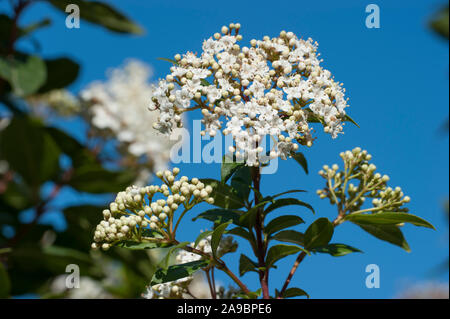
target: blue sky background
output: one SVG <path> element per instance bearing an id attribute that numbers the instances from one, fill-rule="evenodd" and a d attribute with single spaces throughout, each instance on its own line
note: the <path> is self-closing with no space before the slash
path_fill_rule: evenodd
<path id="1" fill-rule="evenodd" d="M 313 204 L 317 212 L 315 217 L 308 212 L 288 207 L 278 213 L 300 213 L 308 224 L 318 217 L 324 216 L 332 219 L 336 216 L 335 208 L 315 196 L 315 190 L 323 187 L 323 179 L 316 174 L 323 164 L 340 163 L 339 152 L 359 146 L 369 151 L 380 172 L 390 174 L 392 186 L 400 186 L 412 199 L 410 204 L 411 212 L 427 219 L 436 226 L 437 231 L 406 225 L 403 230 L 413 252 L 408 253 L 397 247 L 377 240 L 353 225 L 345 224 L 337 228 L 333 240 L 360 248 L 365 253 L 336 258 L 325 255 L 317 255 L 305 258 L 292 282 L 292 287 L 297 286 L 305 290 L 314 298 L 391 298 L 409 283 L 427 280 L 448 281 L 448 274 L 435 277 L 430 274 L 448 255 L 448 222 L 444 217 L 442 206 L 449 193 L 449 163 L 448 134 L 439 130 L 448 116 L 449 95 L 448 44 L 429 30 L 427 23 L 430 18 L 445 2 L 436 0 L 428 1 L 284 1 L 171 1 L 116 0 L 111 2 L 146 29 L 146 34 L 142 37 L 117 35 L 83 21 L 79 30 L 65 28 L 63 15 L 44 3 L 39 3 L 27 11 L 21 23 L 33 22 L 47 15 L 53 19 L 52 26 L 37 32 L 35 37 L 42 43 L 42 54 L 47 57 L 72 56 L 82 64 L 81 76 L 71 88 L 74 93 L 92 80 L 103 79 L 106 69 L 120 65 L 128 58 L 137 58 L 153 65 L 155 78 L 164 77 L 170 65 L 157 59 L 188 51 L 201 51 L 201 42 L 231 22 L 241 22 L 245 44 L 251 39 L 277 35 L 283 29 L 318 41 L 324 64 L 345 87 L 352 106 L 346 110 L 359 123 L 361 129 L 347 123 L 344 134 L 335 140 L 320 132 L 313 148 L 303 150 L 310 164 L 310 174 L 306 175 L 293 160 L 280 162 L 277 174 L 263 176 L 262 191 L 267 194 L 298 188 L 307 189 L 310 193 L 299 195 L 301 199 Z M 219 165 L 181 164 L 183 174 L 190 176 L 219 178 Z M 365 7 L 372 2 L 378 4 L 381 12 L 381 29 L 367 29 L 365 25 Z M 278 269 L 271 272 L 270 285 L 272 290 L 280 287 L 295 258 L 292 256 L 279 264 Z M 365 266 L 372 263 L 377 264 L 381 272 L 381 288 L 368 290 L 365 285 Z M 181 234 L 181 240 L 193 240 L 200 230 L 211 226 L 205 222 L 190 223 L 188 218 Z M 247 274 L 244 279 L 252 288 L 257 289 L 257 275 Z M 65 191 L 60 201 L 73 203 L 77 200 L 72 193 Z M 67 126 L 75 135 L 82 136 L 82 127 L 76 124 Z M 238 254 L 227 257 L 232 269 L 237 270 Z M 57 220 L 57 213 L 46 216 L 47 221 Z M 229 283 L 228 279 L 220 274 L 219 279 Z M 243 245 L 244 252 L 250 253 L 247 246 Z M 22 47 L 30 48 L 29 44 L 23 42 Z"/>

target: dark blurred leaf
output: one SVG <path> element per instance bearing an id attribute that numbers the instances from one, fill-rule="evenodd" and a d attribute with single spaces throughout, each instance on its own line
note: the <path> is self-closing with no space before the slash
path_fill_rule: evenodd
<path id="1" fill-rule="evenodd" d="M 74 82 L 78 78 L 80 66 L 75 62 L 68 58 L 62 57 L 64 58 L 49 59 L 44 61 L 46 65 L 47 73 L 47 78 L 45 84 L 39 89 L 38 93 L 44 93 L 52 90 L 64 88 L 68 86 Z"/>
<path id="2" fill-rule="evenodd" d="M 135 174 L 130 171 L 114 171 L 108 170 L 98 165 L 86 165 L 75 169 L 75 170 L 71 179 L 69 185 L 78 191 L 92 193 L 115 193 L 124 189 L 132 183 L 135 178 Z"/>
<path id="3" fill-rule="evenodd" d="M 7 298 L 10 296 L 10 292 L 11 286 L 9 278 L 8 273 L 5 268 L 3 264 L 0 261 L 0 299 Z"/>
<path id="4" fill-rule="evenodd" d="M 437 13 L 430 23 L 431 28 L 440 35 L 448 40 L 449 38 L 449 10 L 448 6 L 444 8 Z"/>
<path id="5" fill-rule="evenodd" d="M 182 278 L 190 276 L 198 270 L 207 266 L 209 262 L 202 260 L 191 262 L 185 264 L 173 265 L 165 269 L 161 269 L 157 270 L 151 282 L 151 285 L 159 284 L 176 280 Z"/>
<path id="6" fill-rule="evenodd" d="M 8 16 L 4 14 L 0 14 L 0 47 L 7 47 L 9 43 L 11 34 L 11 28 L 13 24 L 12 19 Z M 43 19 L 43 20 L 33 23 L 25 27 L 19 27 L 17 33 L 18 38 L 26 36 L 39 29 L 47 26 L 51 24 L 51 21 L 48 19 Z"/>
<path id="7" fill-rule="evenodd" d="M 17 55 L 14 57 L 6 57 L 0 56 L 0 77 L 7 81 L 12 87 L 14 94 L 23 97 L 34 93 L 45 83 L 47 75 L 46 66 L 44 62 L 37 56 Z"/>
<path id="8" fill-rule="evenodd" d="M 6 160 L 14 171 L 18 172 L 24 180 L 36 189 L 42 183 L 56 176 L 59 171 L 59 162 L 60 150 L 51 137 L 45 131 L 41 125 L 27 118 L 19 117 L 14 117 L 9 126 L 0 133 L 0 156 Z"/>
<path id="9" fill-rule="evenodd" d="M 331 222 L 326 218 L 319 218 L 310 225 L 306 231 L 304 238 L 305 248 L 309 250 L 313 248 L 324 246 L 328 244 L 332 237 L 334 232 L 334 228 Z"/>
<path id="10" fill-rule="evenodd" d="M 105 3 L 96 1 L 72 0 L 48 0 L 51 4 L 61 11 L 66 15 L 65 9 L 70 3 L 79 6 L 80 12 L 80 17 L 85 20 L 104 27 L 111 31 L 120 33 L 143 34 L 143 29 L 113 7 Z"/>
<path id="11" fill-rule="evenodd" d="M 360 224 L 358 222 L 352 221 L 357 225 L 370 234 L 377 238 L 395 245 L 399 246 L 408 252 L 410 252 L 410 248 L 404 237 L 402 232 L 398 226 L 392 225 L 382 225 Z"/>

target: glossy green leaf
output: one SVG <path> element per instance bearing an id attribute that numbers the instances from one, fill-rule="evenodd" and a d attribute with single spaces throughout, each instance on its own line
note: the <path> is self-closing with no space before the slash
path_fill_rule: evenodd
<path id="1" fill-rule="evenodd" d="M 306 207 L 314 213 L 315 213 L 313 207 L 310 205 L 302 201 L 295 198 L 280 198 L 282 199 L 277 199 L 269 206 L 267 208 L 264 212 L 265 216 L 266 215 L 274 210 L 275 210 L 282 207 L 294 205 Z"/>
<path id="2" fill-rule="evenodd" d="M 231 186 L 236 190 L 237 194 L 237 196 L 247 201 L 251 190 L 252 184 L 251 172 L 250 167 L 246 166 L 242 167 L 238 168 L 234 174 L 231 180 Z"/>
<path id="3" fill-rule="evenodd" d="M 223 209 L 212 209 L 204 212 L 193 218 L 193 222 L 194 221 L 198 219 L 205 219 L 213 222 L 216 224 L 220 224 L 228 222 L 230 220 L 232 220 L 234 225 L 240 225 L 239 219 L 242 213 L 242 212 L 238 211 Z"/>
<path id="4" fill-rule="evenodd" d="M 319 218 L 310 225 L 306 231 L 304 238 L 305 248 L 309 250 L 315 248 L 327 245 L 330 241 L 332 237 L 334 232 L 334 228 L 331 222 L 326 218 Z"/>
<path id="5" fill-rule="evenodd" d="M 194 247 L 197 247 L 199 243 L 202 239 L 204 239 L 209 236 L 214 232 L 212 231 L 204 231 L 199 234 L 201 235 L 199 235 L 194 243 Z"/>
<path id="6" fill-rule="evenodd" d="M 277 233 L 272 236 L 272 239 L 280 241 L 285 242 L 293 243 L 302 246 L 304 246 L 304 234 L 300 232 L 292 230 L 285 230 Z"/>
<path id="7" fill-rule="evenodd" d="M 155 272 L 150 285 L 154 285 L 173 281 L 193 275 L 197 271 L 202 268 L 208 266 L 208 262 L 204 260 L 200 260 L 198 261 L 190 262 L 188 263 L 169 266 L 167 269 L 159 269 Z"/>
<path id="8" fill-rule="evenodd" d="M 257 272 L 257 263 L 253 261 L 245 255 L 241 254 L 240 256 L 239 263 L 239 275 L 242 276 L 246 273 L 252 271 Z"/>
<path id="9" fill-rule="evenodd" d="M 123 241 L 114 246 L 117 246 L 115 247 L 125 248 L 133 250 L 144 250 L 148 249 L 165 248 L 173 246 L 170 244 L 164 244 L 152 242 L 141 242 L 127 241 Z"/>
<path id="10" fill-rule="evenodd" d="M 47 0 L 55 7 L 63 12 L 66 17 L 67 13 L 65 11 L 68 4 L 74 4 L 78 6 L 80 10 L 80 17 L 85 20 L 104 27 L 111 31 L 121 33 L 142 34 L 143 32 L 142 28 L 112 6 L 102 2 L 96 1 L 74 0 Z"/>
<path id="11" fill-rule="evenodd" d="M 350 122 L 359 128 L 361 127 L 348 115 L 345 115 L 343 120 L 346 121 Z"/>
<path id="12" fill-rule="evenodd" d="M 243 238 L 251 242 L 255 241 L 254 240 L 253 235 L 248 231 L 241 227 L 236 227 L 232 229 L 227 231 L 226 233 L 230 235 L 235 235 Z"/>
<path id="13" fill-rule="evenodd" d="M 331 255 L 332 256 L 337 257 L 346 255 L 351 253 L 358 252 L 362 253 L 362 251 L 358 249 L 348 245 L 337 243 L 333 243 L 322 247 L 318 247 L 313 249 L 312 251 L 318 253 L 326 253 Z"/>
<path id="14" fill-rule="evenodd" d="M 159 266 L 163 268 L 163 269 L 167 269 L 169 267 L 170 259 L 175 251 L 181 248 L 183 248 L 190 244 L 190 242 L 181 242 L 174 246 L 171 246 L 166 255 L 160 263 Z"/>
<path id="15" fill-rule="evenodd" d="M 400 230 L 398 226 L 392 225 L 385 225 L 379 224 L 381 225 L 371 224 L 360 224 L 354 221 L 351 221 L 370 234 L 379 239 L 390 243 L 398 246 L 409 252 L 411 251 L 409 246 L 403 235 L 402 231 Z"/>
<path id="16" fill-rule="evenodd" d="M 160 57 L 156 59 L 158 59 L 159 60 L 168 62 L 173 64 L 174 65 L 178 65 L 178 62 L 176 60 Z"/>
<path id="17" fill-rule="evenodd" d="M 299 152 L 292 156 L 292 157 L 297 163 L 301 165 L 307 175 L 309 173 L 308 170 L 308 164 L 306 158 L 303 153 L 302 153 Z"/>
<path id="18" fill-rule="evenodd" d="M 267 235 L 270 235 L 276 232 L 289 227 L 295 226 L 299 224 L 304 223 L 303 219 L 297 216 L 293 215 L 284 215 L 276 218 L 271 221 L 265 226 L 264 231 Z"/>
<path id="19" fill-rule="evenodd" d="M 242 207 L 245 205 L 243 199 L 238 196 L 236 190 L 230 186 L 219 181 L 212 179 L 204 179 L 200 180 L 206 185 L 209 185 L 214 189 L 210 196 L 214 198 L 214 205 L 222 208 L 229 209 L 237 209 Z"/>
<path id="20" fill-rule="evenodd" d="M 367 214 L 350 214 L 345 217 L 345 220 L 356 222 L 359 224 L 371 224 L 394 225 L 402 223 L 410 223 L 414 225 L 419 226 L 435 229 L 433 225 L 421 218 L 412 214 L 407 213 L 395 212 L 377 212 L 379 213 Z"/>
<path id="21" fill-rule="evenodd" d="M 228 226 L 230 225 L 231 221 L 224 223 L 217 226 L 213 232 L 212 234 L 211 241 L 211 247 L 213 255 L 214 256 L 218 255 L 217 254 L 217 250 L 219 246 L 222 236 Z"/>
<path id="22" fill-rule="evenodd" d="M 228 155 L 223 156 L 223 158 L 221 166 L 221 182 L 226 183 L 231 176 L 240 168 L 246 165 L 245 164 L 244 162 L 238 162 L 234 161 L 233 156 L 230 154 L 226 154 Z"/>
<path id="23" fill-rule="evenodd" d="M 287 288 L 282 297 L 285 298 L 301 297 L 305 296 L 309 299 L 310 297 L 308 293 L 303 290 L 299 288 L 294 288 Z"/>
<path id="24" fill-rule="evenodd" d="M 266 261 L 266 267 L 271 267 L 279 260 L 285 257 L 296 253 L 302 250 L 300 247 L 296 246 L 281 244 L 273 246 L 269 249 L 269 250 L 267 254 Z"/>

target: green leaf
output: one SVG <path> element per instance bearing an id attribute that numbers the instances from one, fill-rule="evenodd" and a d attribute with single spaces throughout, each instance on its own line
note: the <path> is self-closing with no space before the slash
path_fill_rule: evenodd
<path id="1" fill-rule="evenodd" d="M 411 251 L 409 246 L 403 235 L 403 234 L 399 227 L 394 225 L 390 225 L 360 224 L 354 221 L 351 221 L 370 234 L 379 239 L 390 243 L 398 246 L 409 252 Z"/>
<path id="2" fill-rule="evenodd" d="M 313 252 L 318 253 L 326 253 L 331 255 L 332 256 L 337 257 L 346 255 L 350 253 L 357 252 L 361 252 L 362 254 L 362 251 L 358 249 L 348 245 L 337 243 L 333 243 L 322 247 L 318 247 L 312 250 Z"/>
<path id="3" fill-rule="evenodd" d="M 238 197 L 239 197 L 247 201 L 251 190 L 252 180 L 250 167 L 246 166 L 242 167 L 238 168 L 234 174 L 231 180 L 231 186 L 236 190 Z"/>
<path id="4" fill-rule="evenodd" d="M 193 222 L 200 218 L 201 219 L 205 219 L 213 222 L 216 224 L 222 224 L 232 220 L 233 224 L 238 225 L 240 225 L 239 219 L 242 213 L 243 212 L 225 209 L 212 209 L 204 212 L 193 218 Z"/>
<path id="5" fill-rule="evenodd" d="M 252 271 L 257 272 L 257 263 L 253 261 L 245 255 L 241 254 L 240 256 L 239 263 L 239 275 L 242 276 L 246 273 Z"/>
<path id="6" fill-rule="evenodd" d="M 160 57 L 156 59 L 164 61 L 169 62 L 175 65 L 178 65 L 178 62 L 172 59 L 165 58 L 161 57 Z"/>
<path id="7" fill-rule="evenodd" d="M 209 185 L 214 189 L 210 196 L 214 198 L 214 205 L 222 208 L 229 209 L 237 209 L 242 207 L 245 205 L 242 199 L 238 197 L 236 190 L 230 186 L 213 179 L 200 179 L 205 185 Z"/>
<path id="8" fill-rule="evenodd" d="M 324 246 L 328 244 L 332 237 L 334 232 L 334 228 L 331 222 L 326 218 L 319 218 L 310 225 L 306 231 L 304 236 L 305 248 L 309 250 L 313 248 Z"/>
<path id="9" fill-rule="evenodd" d="M 189 242 L 182 242 L 174 246 L 171 246 L 166 255 L 160 263 L 159 266 L 163 268 L 163 269 L 167 269 L 169 267 L 170 259 L 173 253 L 177 250 L 181 248 L 183 248 L 190 244 Z"/>
<path id="10" fill-rule="evenodd" d="M 208 266 L 208 261 L 202 260 L 191 262 L 183 264 L 174 265 L 170 266 L 166 269 L 158 269 L 155 273 L 152 279 L 151 284 L 152 285 L 160 284 L 177 280 L 186 277 L 193 275 L 196 271 L 207 266 Z"/>
<path id="11" fill-rule="evenodd" d="M 116 9 L 105 3 L 96 1 L 74 0 L 48 0 L 52 5 L 66 14 L 65 9 L 70 4 L 78 5 L 80 10 L 80 17 L 85 20 L 104 27 L 111 31 L 121 33 L 142 34 L 143 32 L 142 28 L 136 24 Z"/>
<path id="12" fill-rule="evenodd" d="M 359 128 L 361 127 L 348 115 L 345 115 L 343 119 L 345 121 L 351 122 L 353 124 Z"/>
<path id="13" fill-rule="evenodd" d="M 228 226 L 230 225 L 231 221 L 230 221 L 228 222 L 227 222 L 217 226 L 213 232 L 211 240 L 211 245 L 213 256 L 216 256 L 219 245 L 223 234 Z"/>
<path id="14" fill-rule="evenodd" d="M 13 90 L 13 93 L 19 96 L 24 97 L 34 93 L 45 83 L 47 75 L 46 65 L 38 56 L 17 55 L 14 57 L 6 57 L 0 56 L 0 77 L 6 80 L 11 86 Z"/>
<path id="15" fill-rule="evenodd" d="M 231 235 L 235 235 L 243 238 L 251 242 L 254 242 L 254 239 L 251 233 L 243 228 L 241 227 L 236 227 L 232 229 L 227 231 L 226 233 Z"/>
<path id="16" fill-rule="evenodd" d="M 246 165 L 245 164 L 244 162 L 236 162 L 231 154 L 227 154 L 223 156 L 223 158 L 221 166 L 221 179 L 222 183 L 226 183 L 231 176 L 240 168 Z"/>
<path id="17" fill-rule="evenodd" d="M 141 242 L 127 241 L 123 241 L 114 246 L 117 246 L 115 247 L 126 248 L 132 250 L 143 250 L 148 249 L 165 248 L 170 247 L 173 245 L 164 243 L 148 242 Z"/>
<path id="18" fill-rule="evenodd" d="M 47 134 L 39 123 L 34 122 L 27 118 L 23 117 L 14 117 L 6 129 L 0 132 L 0 156 L 7 161 L 13 170 L 20 174 L 25 181 L 33 188 L 35 189 L 44 182 L 55 177 L 59 170 L 59 162 L 60 150 L 51 137 Z"/>
<path id="19" fill-rule="evenodd" d="M 286 192 L 279 193 L 275 195 L 271 196 L 269 196 L 263 199 L 271 198 L 274 199 L 280 196 L 292 193 L 296 193 L 305 192 L 307 191 L 303 190 L 295 189 L 297 190 L 284 191 Z"/>
<path id="20" fill-rule="evenodd" d="M 439 11 L 435 16 L 430 23 L 431 28 L 440 35 L 444 38 L 448 40 L 449 38 L 449 10 L 448 5 L 444 8 Z"/>
<path id="21" fill-rule="evenodd" d="M 80 67 L 77 63 L 68 58 L 62 57 L 64 58 L 49 59 L 45 61 L 47 72 L 47 78 L 45 84 L 39 89 L 38 93 L 44 93 L 52 90 L 65 88 L 74 82 L 78 78 Z"/>
<path id="22" fill-rule="evenodd" d="M 350 214 L 345 217 L 345 220 L 353 221 L 359 224 L 375 224 L 390 225 L 394 225 L 402 223 L 410 223 L 414 225 L 419 226 L 435 229 L 433 225 L 421 218 L 412 214 L 407 213 L 395 212 L 377 212 L 379 213 L 367 214 Z"/>
<path id="23" fill-rule="evenodd" d="M 281 244 L 273 246 L 269 249 L 269 250 L 267 254 L 266 261 L 266 267 L 270 268 L 271 267 L 279 260 L 285 257 L 296 253 L 303 249 L 299 248 L 301 247 L 296 246 Z"/>
<path id="24" fill-rule="evenodd" d="M 69 185 L 78 191 L 92 193 L 114 193 L 122 190 L 131 184 L 135 178 L 135 173 L 130 171 L 111 171 L 106 169 L 99 165 L 85 165 L 75 170 L 71 179 Z"/>
<path id="25" fill-rule="evenodd" d="M 10 291 L 11 285 L 9 277 L 7 272 L 3 264 L 3 263 L 0 262 L 0 299 L 7 298 L 10 296 Z"/>
<path id="26" fill-rule="evenodd" d="M 307 293 L 303 290 L 299 288 L 288 288 L 283 294 L 282 298 L 289 298 L 305 296 L 309 299 L 310 297 L 308 293 Z"/>
<path id="27" fill-rule="evenodd" d="M 306 158 L 303 153 L 299 152 L 292 156 L 295 161 L 299 164 L 301 165 L 307 175 L 309 173 L 308 170 L 308 164 Z"/>
<path id="28" fill-rule="evenodd" d="M 272 211 L 282 207 L 294 205 L 306 207 L 314 213 L 316 213 L 315 212 L 312 206 L 302 201 L 295 198 L 283 198 L 275 200 L 274 200 L 272 204 L 264 211 L 265 216 L 266 215 Z"/>
<path id="29" fill-rule="evenodd" d="M 284 215 L 274 219 L 271 221 L 265 226 L 264 231 L 267 235 L 270 235 L 276 232 L 289 227 L 295 226 L 299 224 L 304 223 L 303 219 L 297 216 L 293 215 Z"/>
<path id="30" fill-rule="evenodd" d="M 271 202 L 270 200 L 266 200 L 266 201 L 261 202 L 254 206 L 246 212 L 240 216 L 240 224 L 245 227 L 250 228 L 254 226 L 256 222 L 256 218 L 259 210 L 264 208 L 265 205 Z"/>
<path id="31" fill-rule="evenodd" d="M 98 167 L 98 163 L 95 158 L 93 154 L 85 147 L 81 144 L 74 138 L 65 132 L 59 129 L 52 127 L 46 127 L 45 130 L 52 138 L 64 154 L 70 157 L 72 161 L 72 165 L 75 170 L 85 165 L 90 165 Z"/>
<path id="32" fill-rule="evenodd" d="M 296 244 L 302 246 L 304 246 L 304 234 L 297 231 L 291 230 L 287 230 L 279 232 L 271 237 L 273 239 L 284 242 L 288 242 Z"/>
<path id="33" fill-rule="evenodd" d="M 200 241 L 205 238 L 212 234 L 214 232 L 212 231 L 205 231 L 201 233 L 200 234 L 197 238 L 194 244 L 194 247 L 197 247 Z"/>

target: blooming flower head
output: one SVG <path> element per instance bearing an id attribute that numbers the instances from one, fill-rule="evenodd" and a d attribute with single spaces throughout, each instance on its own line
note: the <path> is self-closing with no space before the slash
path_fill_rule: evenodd
<path id="1" fill-rule="evenodd" d="M 213 136 L 220 130 L 226 135 L 231 133 L 235 146 L 230 149 L 239 158 L 244 158 L 248 166 L 259 165 L 269 152 L 271 158 L 280 157 L 284 159 L 297 150 L 300 145 L 311 146 L 313 141 L 311 122 L 322 122 L 325 131 L 335 138 L 342 132 L 346 113 L 347 102 L 342 85 L 334 80 L 330 72 L 322 67 L 317 50 L 317 43 L 309 39 L 301 39 L 291 32 L 282 31 L 278 37 L 270 38 L 266 36 L 261 40 L 250 40 L 250 47 L 238 45 L 243 37 L 239 34 L 240 24 L 230 24 L 230 27 L 222 27 L 222 34 L 218 33 L 203 42 L 202 51 L 199 55 L 189 52 L 182 55 L 177 54 L 170 74 L 158 83 L 151 100 L 149 110 L 159 110 L 160 114 L 153 127 L 163 133 L 168 133 L 176 127 L 181 125 L 181 115 L 188 110 L 201 109 L 205 128 L 202 134 Z M 274 142 L 274 147 L 268 152 L 261 147 L 263 140 L 269 135 Z"/>
<path id="2" fill-rule="evenodd" d="M 119 144 L 118 150 L 125 149 L 128 154 L 136 158 L 145 157 L 144 162 L 156 170 L 165 168 L 169 159 L 169 152 L 172 145 L 167 137 L 157 133 L 151 128 L 151 124 L 158 118 L 158 111 L 152 112 L 147 111 L 148 100 L 155 94 L 153 86 L 148 82 L 151 72 L 150 68 L 141 62 L 131 59 L 123 68 L 114 69 L 110 72 L 107 82 L 94 82 L 81 92 L 81 98 L 89 103 L 89 119 L 95 129 L 103 134 L 108 133 L 118 140 Z M 146 175 L 144 170 L 141 175 Z"/>

